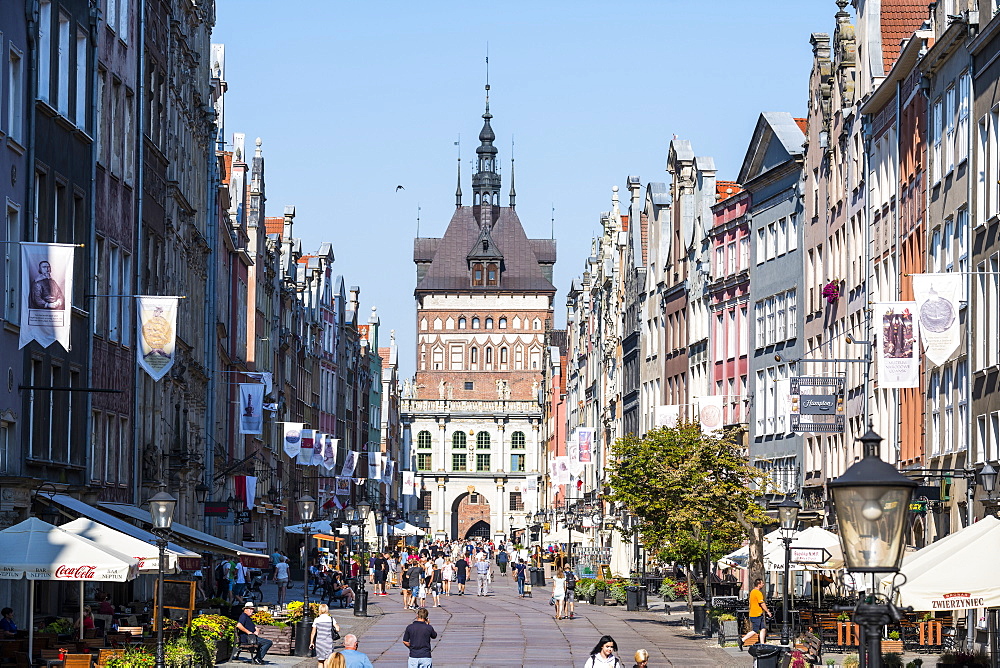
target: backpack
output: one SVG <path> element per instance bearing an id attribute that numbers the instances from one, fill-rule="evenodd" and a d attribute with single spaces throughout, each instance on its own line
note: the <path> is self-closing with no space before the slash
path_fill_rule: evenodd
<path id="1" fill-rule="evenodd" d="M 566 573 L 566 588 L 569 590 L 574 590 L 577 579 L 575 575 L 571 570 Z"/>

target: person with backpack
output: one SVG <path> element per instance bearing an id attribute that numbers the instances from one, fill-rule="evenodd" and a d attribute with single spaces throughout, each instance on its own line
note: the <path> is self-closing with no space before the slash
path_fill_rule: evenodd
<path id="1" fill-rule="evenodd" d="M 563 610 L 563 616 L 573 620 L 575 616 L 575 586 L 577 579 L 571 567 L 565 566 L 565 596 Z"/>
<path id="2" fill-rule="evenodd" d="M 623 665 L 616 655 L 618 649 L 616 641 L 610 635 L 604 635 L 593 649 L 589 657 L 585 663 L 583 668 L 624 668 Z"/>
<path id="3" fill-rule="evenodd" d="M 509 562 L 509 556 L 504 547 L 502 545 L 500 549 L 496 556 L 496 562 L 499 568 L 501 575 L 506 575 L 508 562 Z"/>
<path id="4" fill-rule="evenodd" d="M 515 580 L 517 585 L 519 598 L 525 598 L 525 593 L 526 574 L 527 568 L 524 562 L 515 561 L 512 566 L 511 575 Z"/>

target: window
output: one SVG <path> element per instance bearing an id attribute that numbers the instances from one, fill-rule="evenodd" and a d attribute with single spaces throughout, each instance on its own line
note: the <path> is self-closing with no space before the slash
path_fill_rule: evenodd
<path id="1" fill-rule="evenodd" d="M 491 286 L 497 286 L 499 283 L 499 274 L 498 265 L 494 263 L 487 264 L 486 285 Z"/>
<path id="2" fill-rule="evenodd" d="M 472 322 L 472 329 L 480 329 L 480 321 L 479 317 L 473 317 Z"/>
<path id="3" fill-rule="evenodd" d="M 969 123 L 971 80 L 970 73 L 966 71 L 961 74 L 959 78 L 958 109 L 958 121 L 956 131 L 956 163 L 960 164 L 968 159 L 969 147 Z"/>
<path id="4" fill-rule="evenodd" d="M 485 472 L 491 470 L 490 459 L 490 454 L 476 454 L 476 472 Z"/>
<path id="5" fill-rule="evenodd" d="M 452 453 L 451 464 L 452 462 L 451 471 L 467 471 L 467 453 Z"/>
<path id="6" fill-rule="evenodd" d="M 739 242 L 740 254 L 739 269 L 744 270 L 749 268 L 750 260 L 750 237 L 742 237 Z"/>
<path id="7" fill-rule="evenodd" d="M 944 402 L 943 444 L 945 452 L 951 452 L 954 448 L 954 403 L 953 368 L 949 366 L 945 368 L 942 378 L 942 390 Z"/>
<path id="8" fill-rule="evenodd" d="M 510 496 L 509 511 L 524 511 L 524 505 L 522 496 L 522 492 L 510 492 Z"/>
<path id="9" fill-rule="evenodd" d="M 464 351 L 462 345 L 452 345 L 450 349 L 450 369 L 458 371 L 462 370 L 464 367 Z"/>
<path id="10" fill-rule="evenodd" d="M 766 242 L 766 231 L 763 227 L 757 230 L 756 241 L 757 241 L 756 252 L 756 264 L 762 264 L 766 259 L 766 251 L 767 247 Z"/>
<path id="11" fill-rule="evenodd" d="M 477 263 L 473 265 L 473 286 L 480 286 L 484 285 L 484 269 L 483 264 Z"/>
<path id="12" fill-rule="evenodd" d="M 941 453 L 940 414 L 940 378 L 939 374 L 936 370 L 932 375 L 930 380 L 928 393 L 930 398 L 932 419 L 931 422 L 931 455 L 937 455 Z"/>
<path id="13" fill-rule="evenodd" d="M 11 138 L 18 142 L 23 143 L 24 100 L 23 95 L 23 64 L 21 56 L 21 52 L 12 47 L 9 52 L 8 73 L 8 132 Z"/>
<path id="14" fill-rule="evenodd" d="M 454 448 L 463 449 L 467 448 L 467 442 L 466 433 L 463 431 L 455 431 L 452 436 L 452 447 Z"/>
<path id="15" fill-rule="evenodd" d="M 957 396 L 958 412 L 957 423 L 958 427 L 955 444 L 956 451 L 965 451 L 968 447 L 966 426 L 968 418 L 968 365 L 966 360 L 962 360 L 957 364 L 955 382 L 955 392 Z"/>
<path id="16" fill-rule="evenodd" d="M 123 174 L 125 182 L 131 184 L 134 176 L 134 146 L 132 137 L 134 116 L 134 96 L 131 91 L 126 90 L 124 110 L 124 130 L 122 134 L 124 157 Z"/>
<path id="17" fill-rule="evenodd" d="M 492 317 L 487 317 L 485 320 L 485 325 L 484 329 L 491 330 L 493 329 L 494 325 L 494 321 Z"/>
<path id="18" fill-rule="evenodd" d="M 797 239 L 798 233 L 797 214 L 792 213 L 789 217 L 789 221 L 787 237 L 787 247 L 789 251 L 797 249 Z"/>
<path id="19" fill-rule="evenodd" d="M 535 318 L 532 323 L 532 329 L 537 331 L 542 329 L 542 324 L 540 319 L 536 318 Z"/>
<path id="20" fill-rule="evenodd" d="M 7 473 L 9 466 L 9 454 L 11 449 L 12 431 L 10 427 L 11 423 L 0 421 L 0 472 Z"/>
<path id="21" fill-rule="evenodd" d="M 58 29 L 58 62 L 56 108 L 64 116 L 69 116 L 70 35 L 70 21 L 68 17 L 60 13 Z"/>
<path id="22" fill-rule="evenodd" d="M 956 213 L 956 239 L 958 263 L 958 271 L 964 273 L 969 270 L 968 245 L 969 239 L 968 208 L 961 208 Z M 968 284 L 966 280 L 962 280 L 961 302 L 966 302 L 968 298 Z"/>
<path id="23" fill-rule="evenodd" d="M 931 266 L 931 271 L 938 274 L 941 270 L 942 251 L 941 244 L 941 232 L 940 228 L 935 228 L 932 234 L 930 246 Z"/>
<path id="24" fill-rule="evenodd" d="M 506 329 L 507 327 L 507 318 L 505 317 L 501 317 L 498 322 L 499 326 L 499 329 Z"/>
<path id="25" fill-rule="evenodd" d="M 715 277 L 717 278 L 722 277 L 725 273 L 725 254 L 724 249 L 721 245 L 716 247 L 715 256 Z"/>
<path id="26" fill-rule="evenodd" d="M 490 366 L 493 362 L 493 352 L 492 348 L 488 347 L 485 350 L 485 363 Z"/>
<path id="27" fill-rule="evenodd" d="M 511 449 L 524 449 L 525 447 L 526 441 L 524 432 L 518 431 L 514 431 L 511 436 Z"/>
<path id="28" fill-rule="evenodd" d="M 75 123 L 78 128 L 86 129 L 87 96 L 87 49 L 88 37 L 85 31 L 78 28 L 76 38 L 75 98 Z"/>
<path id="29" fill-rule="evenodd" d="M 772 222 L 767 225 L 767 254 L 766 259 L 769 260 L 774 259 L 777 255 L 777 227 L 775 222 Z"/>
<path id="30" fill-rule="evenodd" d="M 508 348 L 505 346 L 500 348 L 500 358 L 499 360 L 500 364 L 508 364 Z"/>
<path id="31" fill-rule="evenodd" d="M 765 305 L 763 300 L 755 303 L 755 333 L 756 347 L 760 348 L 767 345 L 767 341 L 765 323 Z"/>
<path id="32" fill-rule="evenodd" d="M 930 117 L 930 127 L 932 151 L 931 165 L 931 183 L 936 184 L 941 180 L 942 170 L 942 136 L 943 114 L 943 103 L 940 97 L 932 105 Z"/>
<path id="33" fill-rule="evenodd" d="M 954 170 L 955 162 L 955 136 L 956 90 L 953 85 L 946 90 L 945 99 L 943 124 L 944 140 L 943 154 L 944 165 L 944 174 L 949 174 Z"/>
<path id="34" fill-rule="evenodd" d="M 39 8 L 38 65 L 38 97 L 45 102 L 49 102 L 51 91 L 51 54 L 52 50 L 51 35 L 52 23 L 51 2 L 47 0 L 41 0 Z"/>
<path id="35" fill-rule="evenodd" d="M 418 499 L 418 509 L 421 510 L 428 511 L 432 510 L 432 492 L 429 490 L 421 490 Z"/>
<path id="36" fill-rule="evenodd" d="M 787 339 L 797 338 L 797 325 L 796 321 L 797 305 L 797 295 L 796 290 L 791 290 L 786 293 L 787 330 Z"/>
<path id="37" fill-rule="evenodd" d="M 0 246 L 0 250 L 3 254 L 4 264 L 3 272 L 4 280 L 3 312 L 5 321 L 18 322 L 19 294 L 19 270 L 20 256 L 19 245 L 15 243 L 5 243 Z M 20 237 L 20 223 L 19 210 L 12 206 L 8 205 L 6 211 L 6 217 L 4 233 L 6 241 L 18 241 Z"/>
<path id="38" fill-rule="evenodd" d="M 431 470 L 431 465 L 432 457 L 431 453 L 417 453 L 417 471 L 427 471 Z"/>
<path id="39" fill-rule="evenodd" d="M 467 319 L 463 316 L 458 319 L 458 328 L 459 330 L 463 330 L 467 328 Z"/>
<path id="40" fill-rule="evenodd" d="M 470 381 L 465 381 L 464 384 L 464 390 L 469 391 L 473 390 L 474 388 L 474 382 Z"/>
<path id="41" fill-rule="evenodd" d="M 478 348 L 474 346 L 470 350 L 470 363 L 474 365 L 478 363 Z"/>
<path id="42" fill-rule="evenodd" d="M 432 437 L 430 432 L 426 430 L 423 430 L 418 433 L 417 440 L 417 445 L 418 449 L 430 449 L 432 446 Z"/>
<path id="43" fill-rule="evenodd" d="M 720 361 L 725 359 L 725 348 L 726 350 L 724 335 L 724 315 L 720 313 L 716 317 L 715 329 L 713 338 L 714 340 L 714 344 L 713 348 L 715 361 Z"/>
<path id="44" fill-rule="evenodd" d="M 522 454 L 511 454 L 511 463 L 510 472 L 525 472 L 525 465 L 526 455 Z"/>
<path id="45" fill-rule="evenodd" d="M 491 438 L 489 433 L 485 431 L 479 431 L 476 437 L 476 445 L 477 449 L 490 449 L 491 442 Z"/>

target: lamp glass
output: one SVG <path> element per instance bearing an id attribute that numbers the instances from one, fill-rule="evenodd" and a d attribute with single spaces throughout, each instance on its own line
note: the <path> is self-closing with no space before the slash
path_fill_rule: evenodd
<path id="1" fill-rule="evenodd" d="M 988 495 L 992 495 L 996 487 L 998 472 L 991 464 L 987 462 L 979 473 L 979 480 Z"/>
<path id="2" fill-rule="evenodd" d="M 357 519 L 357 511 L 354 506 L 349 506 L 344 509 L 344 520 L 349 523 L 355 522 Z"/>
<path id="3" fill-rule="evenodd" d="M 797 527 L 797 520 L 799 512 L 801 508 L 800 504 L 789 498 L 787 498 L 777 506 L 778 519 L 782 530 L 789 531 L 794 531 Z"/>
<path id="4" fill-rule="evenodd" d="M 869 456 L 856 463 L 838 479 L 829 483 L 833 497 L 842 547 L 847 570 L 859 572 L 898 572 L 903 554 L 903 540 L 911 497 L 917 483 L 899 474 L 897 470 L 875 456 Z"/>
<path id="5" fill-rule="evenodd" d="M 371 508 L 371 504 L 366 501 L 361 501 L 356 504 L 356 508 L 358 515 L 358 520 L 364 521 L 367 517 L 369 513 Z"/>
<path id="6" fill-rule="evenodd" d="M 375 522 L 381 524 L 383 519 L 383 511 L 377 507 L 374 511 L 374 516 Z"/>
<path id="7" fill-rule="evenodd" d="M 196 498 L 199 503 L 205 503 L 209 489 L 203 482 L 200 482 L 196 485 L 195 490 Z"/>
<path id="8" fill-rule="evenodd" d="M 311 522 L 315 518 L 316 504 L 316 500 L 309 495 L 305 495 L 296 501 L 298 507 L 300 518 L 305 523 Z"/>
<path id="9" fill-rule="evenodd" d="M 173 515 L 177 502 L 175 498 L 165 491 L 161 491 L 149 499 L 149 505 L 153 528 L 165 530 L 171 528 Z"/>

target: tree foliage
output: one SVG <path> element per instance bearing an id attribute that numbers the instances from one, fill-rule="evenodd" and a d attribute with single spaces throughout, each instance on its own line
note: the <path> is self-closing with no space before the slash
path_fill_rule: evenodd
<path id="1" fill-rule="evenodd" d="M 734 431 L 720 438 L 702 434 L 698 423 L 679 422 L 677 426 L 653 429 L 641 438 L 631 435 L 618 440 L 612 447 L 612 462 L 609 466 L 610 500 L 623 504 L 639 519 L 636 527 L 647 547 L 667 559 L 686 564 L 705 557 L 711 540 L 711 558 L 715 559 L 737 548 L 750 533 L 751 527 L 765 523 L 767 519 L 755 500 L 761 493 L 765 484 L 764 474 L 748 463 L 736 441 L 738 434 Z"/>

